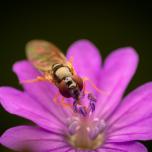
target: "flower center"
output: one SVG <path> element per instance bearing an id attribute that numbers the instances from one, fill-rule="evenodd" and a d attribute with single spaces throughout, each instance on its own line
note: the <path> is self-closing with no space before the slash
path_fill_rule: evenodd
<path id="1" fill-rule="evenodd" d="M 97 148 L 103 144 L 104 140 L 104 130 L 106 125 L 104 120 L 101 120 L 97 118 L 85 117 L 74 117 L 70 119 L 68 123 L 68 132 L 67 141 L 74 147 L 78 149 L 83 149 L 92 150 Z"/>

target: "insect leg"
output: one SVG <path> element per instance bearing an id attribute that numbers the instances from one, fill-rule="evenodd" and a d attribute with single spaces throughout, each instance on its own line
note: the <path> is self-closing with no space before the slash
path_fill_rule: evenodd
<path id="1" fill-rule="evenodd" d="M 58 94 L 57 92 L 53 98 L 53 102 L 56 104 L 59 104 L 59 99 L 58 98 L 60 95 L 59 91 Z"/>
<path id="2" fill-rule="evenodd" d="M 74 75 L 78 75 L 77 74 L 73 66 L 73 59 L 74 61 L 73 56 L 71 56 L 67 62 L 68 67 L 69 67 Z"/>
<path id="3" fill-rule="evenodd" d="M 86 93 L 87 94 L 90 92 L 86 90 L 86 83 L 83 83 L 83 86 L 82 93 L 84 97 Z"/>
<path id="4" fill-rule="evenodd" d="M 61 105 L 66 108 L 70 108 L 71 110 L 71 104 L 70 103 L 66 103 L 65 100 L 65 98 L 63 96 L 61 100 Z"/>
<path id="5" fill-rule="evenodd" d="M 48 81 L 44 78 L 46 77 L 38 76 L 34 79 L 26 80 L 20 81 L 21 84 L 27 83 L 31 83 L 43 81 Z"/>
<path id="6" fill-rule="evenodd" d="M 70 57 L 68 61 L 70 63 L 71 63 L 72 66 L 74 58 L 75 57 L 71 56 Z"/>
<path id="7" fill-rule="evenodd" d="M 92 81 L 92 80 L 86 77 L 85 78 L 84 76 L 83 81 L 88 81 L 91 85 L 97 92 L 101 94 L 105 94 L 106 95 L 108 93 L 106 92 L 103 90 L 102 90 L 95 85 Z"/>
<path id="8" fill-rule="evenodd" d="M 38 76 L 34 79 L 28 80 L 24 80 L 20 82 L 21 84 L 28 83 L 32 83 L 36 82 L 47 81 L 53 84 L 54 84 L 54 82 L 51 75 L 47 73 L 45 73 L 44 76 Z"/>
<path id="9" fill-rule="evenodd" d="M 53 102 L 58 105 L 63 106 L 61 107 L 72 109 L 71 106 L 71 104 L 70 103 L 66 103 L 65 100 L 65 98 L 63 96 L 61 100 L 59 100 L 60 93 L 58 91 L 58 94 L 57 92 L 53 98 Z"/>

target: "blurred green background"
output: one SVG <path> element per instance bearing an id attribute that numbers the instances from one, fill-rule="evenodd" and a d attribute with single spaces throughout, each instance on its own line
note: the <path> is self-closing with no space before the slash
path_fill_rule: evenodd
<path id="1" fill-rule="evenodd" d="M 17 61 L 25 58 L 24 45 L 25 47 L 26 42 L 32 39 L 45 39 L 54 43 L 58 46 L 65 52 L 70 44 L 76 40 L 83 38 L 91 40 L 100 50 L 104 59 L 108 53 L 117 48 L 127 46 L 131 46 L 136 49 L 140 56 L 140 63 L 136 74 L 128 88 L 127 92 L 148 81 L 152 81 L 152 8 L 152 4 L 147 2 L 142 3 L 134 1 L 130 2 L 126 2 L 124 1 L 112 3 L 98 2 L 93 1 L 92 3 L 88 1 L 83 2 L 75 1 L 69 3 L 67 2 L 49 3 L 42 1 L 25 2 L 18 3 L 14 1 L 3 4 L 0 5 L 0 85 L 2 86 L 6 85 L 20 88 L 16 77 L 11 69 L 13 63 Z M 11 115 L 6 112 L 0 106 L 0 132 L 1 134 L 7 129 L 14 126 L 22 124 L 29 123 L 27 120 Z M 144 142 L 149 151 L 152 151 L 152 142 Z M 2 146 L 0 148 L 0 152 L 11 152 Z"/>

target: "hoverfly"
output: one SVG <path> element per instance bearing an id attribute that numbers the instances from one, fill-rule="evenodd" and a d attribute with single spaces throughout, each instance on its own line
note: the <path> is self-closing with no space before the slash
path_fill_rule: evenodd
<path id="1" fill-rule="evenodd" d="M 26 46 L 26 54 L 28 59 L 34 66 L 37 69 L 44 75 L 40 76 L 39 76 L 35 79 L 28 82 L 44 81 L 42 80 L 47 81 L 54 84 L 59 90 L 60 93 L 63 97 L 68 98 L 72 97 L 74 99 L 73 104 L 73 108 L 75 112 L 76 112 L 80 111 L 84 116 L 86 113 L 86 108 L 83 106 L 81 106 L 80 100 L 83 93 L 84 95 L 84 82 L 82 78 L 76 74 L 76 73 L 71 63 L 66 58 L 60 50 L 54 45 L 53 44 L 43 40 L 33 40 L 29 42 L 28 42 Z M 93 102 L 96 102 L 96 100 L 92 94 L 88 94 L 88 98 L 90 101 L 90 106 L 92 107 L 92 111 L 95 108 Z M 77 107 L 81 107 L 82 108 L 79 108 Z"/>

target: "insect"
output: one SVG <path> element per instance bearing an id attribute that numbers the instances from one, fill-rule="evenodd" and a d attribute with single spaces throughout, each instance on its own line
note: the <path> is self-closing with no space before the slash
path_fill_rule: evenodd
<path id="1" fill-rule="evenodd" d="M 33 40 L 29 42 L 28 42 L 26 46 L 26 54 L 28 59 L 34 66 L 36 68 L 41 72 L 42 72 L 42 76 L 39 76 L 33 80 L 27 80 L 26 82 L 47 81 L 54 84 L 59 90 L 60 93 L 63 97 L 68 98 L 72 97 L 73 99 L 73 108 L 75 112 L 79 112 L 83 114 L 84 116 L 87 112 L 86 107 L 82 106 L 80 101 L 82 96 L 85 94 L 84 87 L 84 79 L 79 76 L 78 76 L 73 67 L 71 62 L 67 60 L 63 53 L 53 44 L 44 40 Z M 94 103 L 96 100 L 94 96 L 90 93 L 88 94 L 88 98 L 90 101 L 90 107 L 92 108 L 92 112 L 95 108 Z"/>

